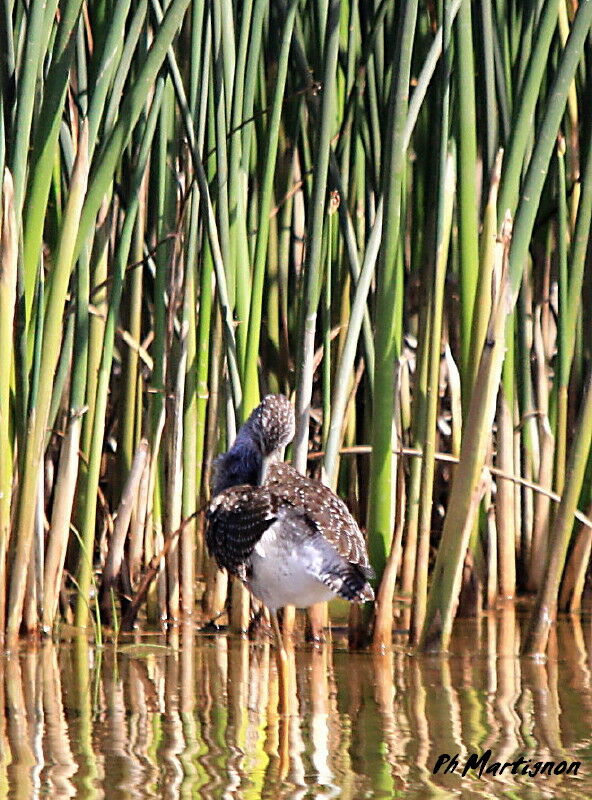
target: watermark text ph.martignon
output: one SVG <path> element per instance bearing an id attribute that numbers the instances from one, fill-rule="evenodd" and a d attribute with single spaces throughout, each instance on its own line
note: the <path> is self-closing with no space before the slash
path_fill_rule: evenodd
<path id="1" fill-rule="evenodd" d="M 459 759 L 459 754 L 453 755 L 445 753 L 439 755 L 433 769 L 433 774 L 447 774 L 459 772 L 464 777 L 470 772 L 474 773 L 480 778 L 485 775 L 496 776 L 504 774 L 523 775 L 533 777 L 540 775 L 577 775 L 582 762 L 576 761 L 539 761 L 534 759 L 528 759 L 521 756 L 513 761 L 498 761 L 492 760 L 492 752 L 489 748 L 481 754 L 470 753 L 462 765 Z"/>

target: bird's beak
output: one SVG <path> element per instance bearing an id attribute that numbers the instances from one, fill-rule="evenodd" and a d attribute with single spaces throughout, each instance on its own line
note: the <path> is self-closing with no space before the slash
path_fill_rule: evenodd
<path id="1" fill-rule="evenodd" d="M 279 463 L 283 461 L 285 448 L 284 446 L 271 454 L 263 457 L 259 473 L 258 485 L 263 485 L 267 478 L 269 467 L 274 463 Z"/>
<path id="2" fill-rule="evenodd" d="M 265 482 L 271 461 L 270 456 L 264 456 L 261 463 L 258 480 L 258 485 L 262 486 Z"/>

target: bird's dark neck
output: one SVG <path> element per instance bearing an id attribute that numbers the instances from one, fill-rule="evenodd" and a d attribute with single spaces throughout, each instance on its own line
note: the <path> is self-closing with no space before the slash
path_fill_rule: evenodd
<path id="1" fill-rule="evenodd" d="M 254 486 L 258 484 L 260 479 L 263 461 L 262 455 L 259 449 L 250 438 L 238 436 L 231 449 L 216 460 L 213 487 L 213 494 L 216 495 L 228 488 L 238 485 L 249 484 Z"/>

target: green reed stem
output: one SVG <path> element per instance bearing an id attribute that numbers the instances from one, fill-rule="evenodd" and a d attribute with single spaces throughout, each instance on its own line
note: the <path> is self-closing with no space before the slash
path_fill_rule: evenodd
<path id="1" fill-rule="evenodd" d="M 498 227 L 501 223 L 508 208 L 513 215 L 519 198 L 518 194 L 522 173 L 522 167 L 534 120 L 534 112 L 539 96 L 540 87 L 547 66 L 551 41 L 557 25 L 558 0 L 546 0 L 540 16 L 540 20 L 534 40 L 534 48 L 529 59 L 525 77 L 512 126 L 510 139 L 506 148 L 506 155 L 499 194 L 498 213 Z"/>
<path id="2" fill-rule="evenodd" d="M 389 119 L 384 164 L 384 234 L 379 256 L 377 278 L 375 390 L 372 426 L 372 448 L 368 518 L 370 556 L 379 581 L 384 569 L 391 538 L 393 519 L 392 492 L 392 446 L 394 366 L 400 345 L 394 339 L 396 254 L 400 239 L 401 211 L 401 195 L 405 165 L 404 135 L 408 101 L 410 72 L 417 12 L 417 0 L 406 0 L 401 9 L 401 21 L 392 63 L 393 77 L 389 102 Z"/>
<path id="3" fill-rule="evenodd" d="M 82 544 L 77 577 L 79 588 L 76 602 L 75 621 L 81 627 L 87 627 L 90 589 L 92 581 L 92 562 L 94 550 L 96 503 L 105 430 L 104 423 L 108 397 L 109 379 L 112 365 L 114 341 L 125 272 L 138 208 L 141 183 L 150 153 L 150 149 L 161 107 L 163 92 L 163 81 L 158 81 L 146 125 L 131 185 L 130 199 L 116 253 L 102 352 L 97 384 L 97 395 L 89 460 L 87 489 L 83 514 L 84 524 L 81 533 Z"/>
<path id="4" fill-rule="evenodd" d="M 258 402 L 259 394 L 257 367 L 260 336 L 263 293 L 265 278 L 265 268 L 269 235 L 269 222 L 277 157 L 281 113 L 287 75 L 290 46 L 297 6 L 297 0 L 290 0 L 284 24 L 278 61 L 278 69 L 268 128 L 259 206 L 259 217 L 250 304 L 245 364 L 245 375 L 243 409 L 243 418 L 247 417 L 250 412 Z"/>
<path id="5" fill-rule="evenodd" d="M 558 304 L 557 339 L 557 377 L 554 383 L 554 389 L 557 394 L 557 416 L 555 434 L 555 466 L 554 489 L 557 494 L 562 494 L 565 476 L 567 441 L 568 387 L 571 356 L 568 350 L 569 338 L 568 330 L 569 318 L 568 291 L 568 230 L 565 164 L 565 139 L 560 134 L 557 147 L 558 181 Z"/>
<path id="6" fill-rule="evenodd" d="M 514 303 L 516 298 L 523 272 L 535 219 L 558 129 L 565 108 L 568 92 L 579 62 L 584 44 L 592 23 L 592 0 L 585 0 L 578 7 L 567 43 L 561 55 L 556 76 L 550 89 L 542 120 L 537 132 L 535 147 L 524 181 L 522 193 L 517 209 L 510 252 L 510 278 Z"/>
<path id="7" fill-rule="evenodd" d="M 7 635 L 10 640 L 16 638 L 20 627 L 26 584 L 26 567 L 28 563 L 33 534 L 38 476 L 42 456 L 53 385 L 53 379 L 58 361 L 62 338 L 62 319 L 68 285 L 75 257 L 75 246 L 84 195 L 86 190 L 88 171 L 88 127 L 84 122 L 81 128 L 77 154 L 71 180 L 68 200 L 53 268 L 43 326 L 43 346 L 39 369 L 39 389 L 28 417 L 22 478 L 19 482 L 18 506 L 15 523 L 16 541 L 10 581 L 7 616 Z"/>
<path id="8" fill-rule="evenodd" d="M 456 90 L 458 94 L 458 200 L 460 305 L 461 371 L 465 381 L 472 343 L 471 332 L 479 265 L 478 230 L 478 201 L 475 179 L 477 164 L 476 122 L 471 7 L 470 0 L 465 0 L 461 4 L 455 24 L 456 59 L 455 64 Z M 468 393 L 464 392 L 465 404 L 468 400 Z"/>
<path id="9" fill-rule="evenodd" d="M 305 473 L 308 447 L 308 430 L 310 403 L 312 392 L 314 344 L 317 311 L 322 277 L 321 256 L 328 170 L 331 145 L 331 136 L 334 128 L 336 99 L 336 74 L 339 38 L 339 0 L 331 0 L 328 15 L 320 118 L 315 157 L 313 192 L 310 205 L 310 222 L 308 226 L 308 241 L 300 313 L 296 390 L 296 430 L 293 457 L 295 468 Z"/>

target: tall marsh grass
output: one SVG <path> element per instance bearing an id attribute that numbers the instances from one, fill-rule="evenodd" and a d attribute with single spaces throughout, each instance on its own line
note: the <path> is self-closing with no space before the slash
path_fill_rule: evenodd
<path id="1" fill-rule="evenodd" d="M 0 628 L 8 639 L 50 628 L 61 618 L 85 627 L 96 607 L 111 621 L 115 595 L 127 627 L 144 604 L 149 623 L 218 617 L 230 599 L 229 624 L 242 631 L 249 622 L 249 597 L 241 586 L 229 586 L 204 553 L 200 508 L 208 498 L 211 463 L 265 392 L 293 395 L 297 419 L 293 462 L 339 490 L 364 526 L 380 589 L 374 613 L 350 617 L 351 640 L 389 644 L 394 612 L 422 649 L 446 650 L 455 613 L 473 614 L 522 592 L 538 592 L 525 650 L 542 653 L 556 611 L 581 607 L 589 556 L 591 401 L 590 224 L 592 209 L 592 0 L 546 0 L 524 3 L 457 0 L 428 5 L 412 0 L 242 0 L 98 0 L 0 0 L 0 164 L 2 183 L 0 275 Z M 324 608 L 311 612 L 312 628 L 328 622 Z"/>

